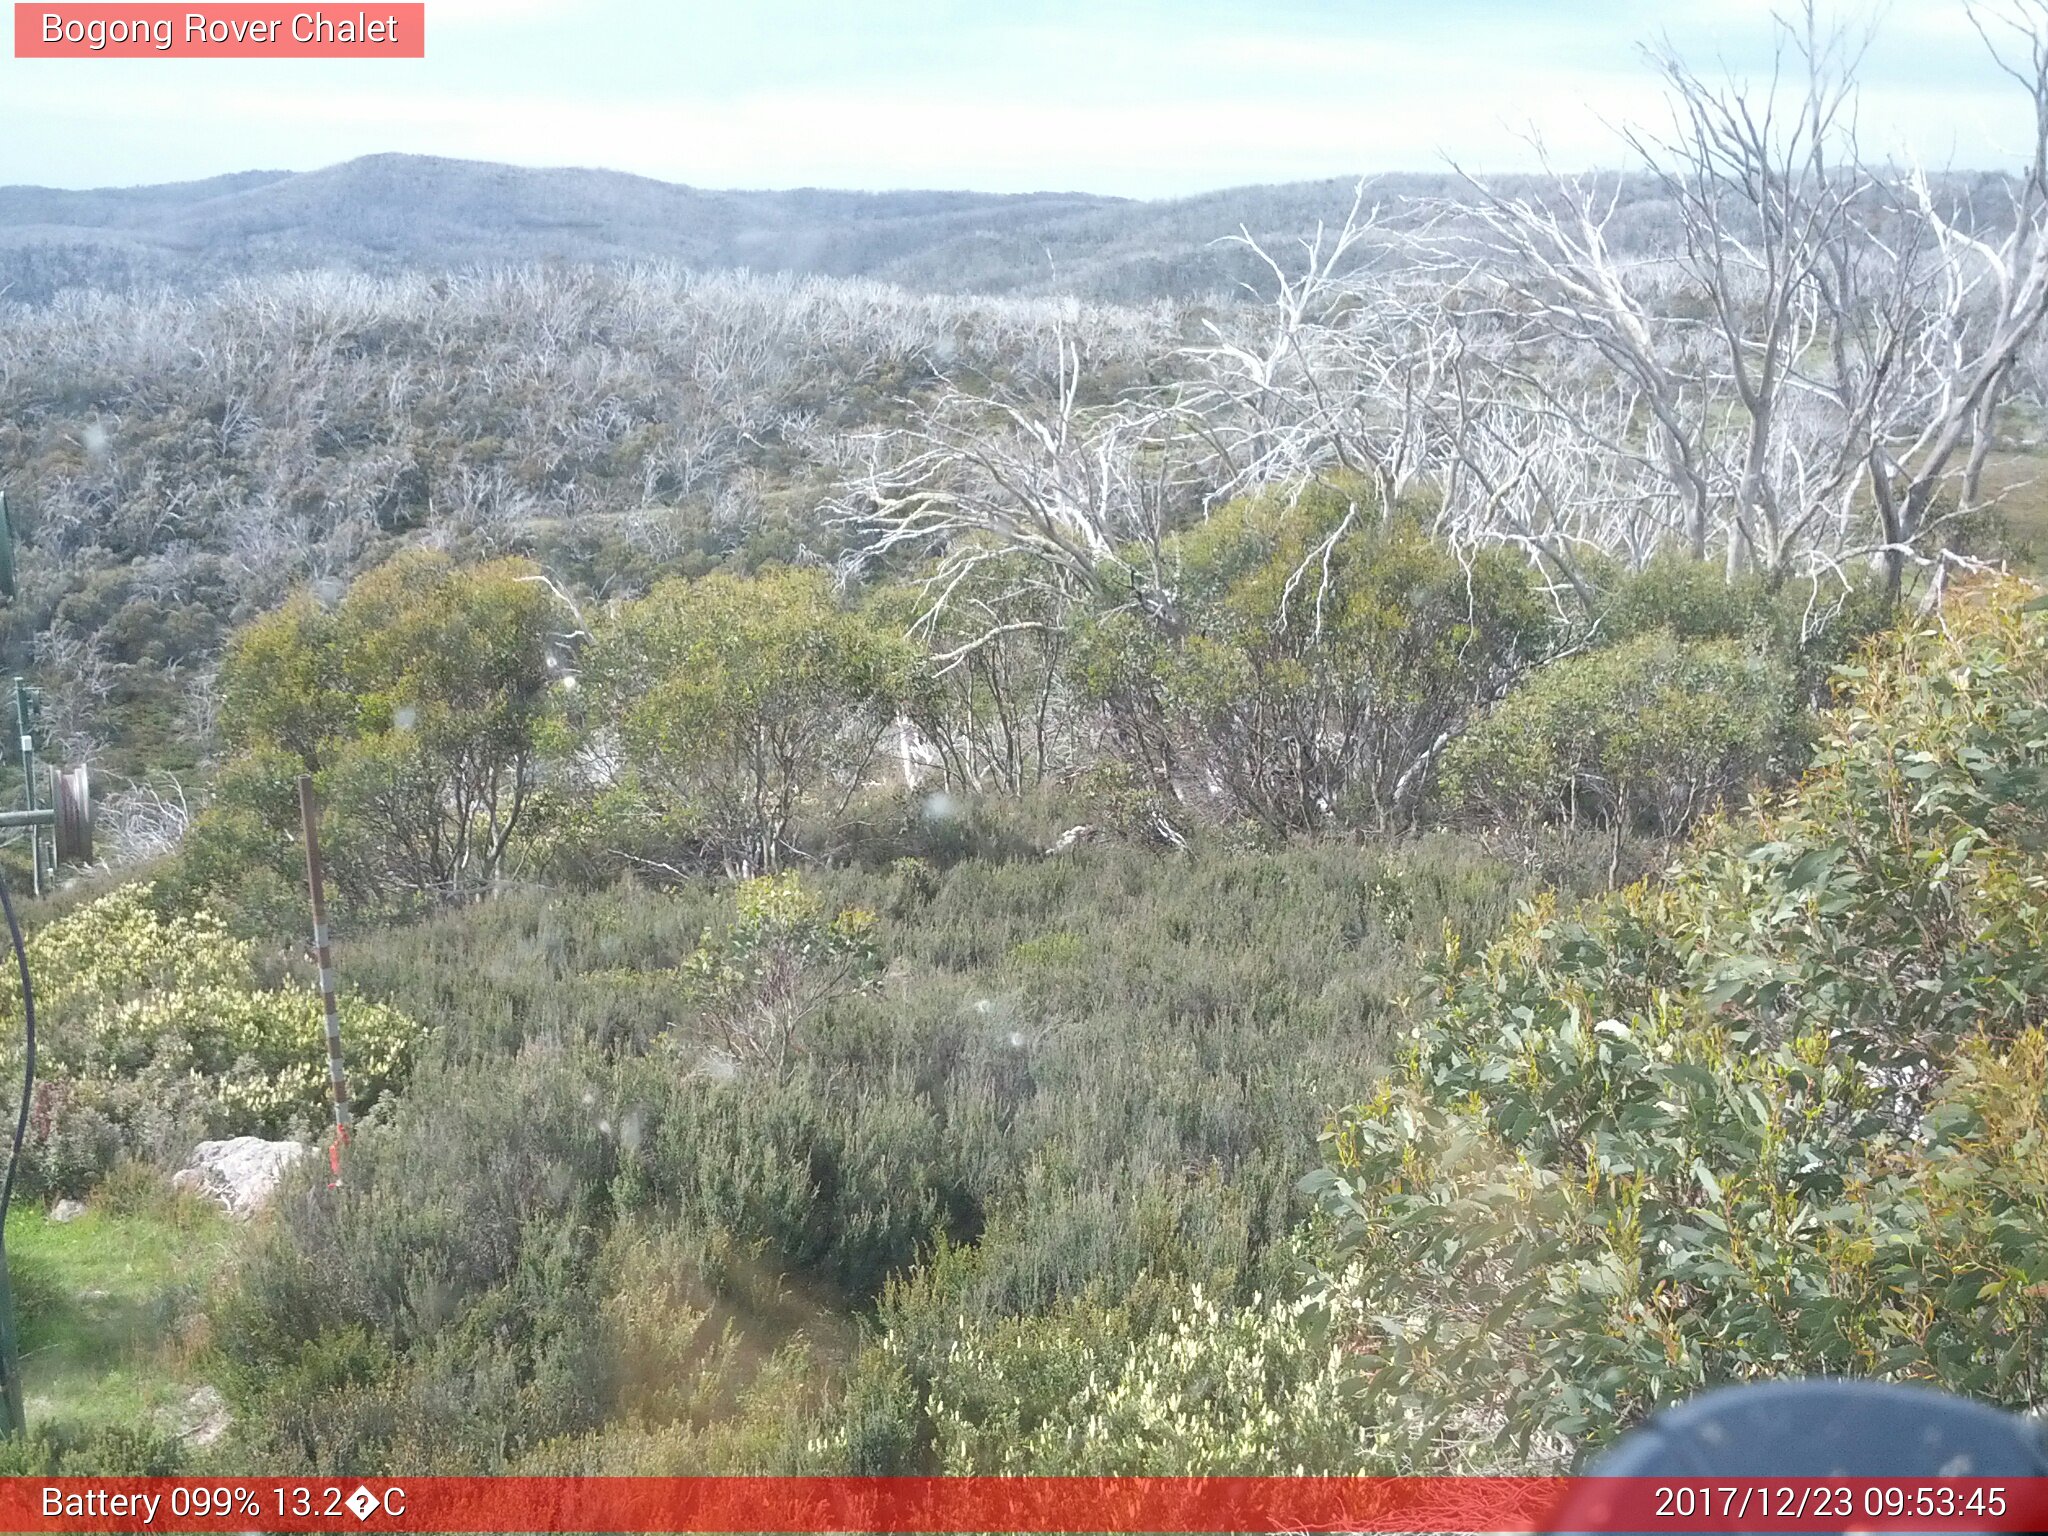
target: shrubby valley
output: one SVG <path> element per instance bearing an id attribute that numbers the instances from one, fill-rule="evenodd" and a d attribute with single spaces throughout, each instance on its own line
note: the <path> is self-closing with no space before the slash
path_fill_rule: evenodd
<path id="1" fill-rule="evenodd" d="M 1327 1473 L 1558 1471 L 1659 1407 L 1724 1380 L 1833 1373 L 1929 1383 L 2019 1410 L 2042 1405 L 2048 1318 L 2048 502 L 2048 18 L 2032 5 L 1980 12 L 1988 97 L 2029 135 L 2029 164 L 1933 175 L 1858 149 L 1854 41 L 1810 13 L 1781 21 L 1775 87 L 1650 52 L 1669 116 L 1630 133 L 1626 172 L 1264 189 L 1165 207 L 1080 200 L 866 204 L 778 271 L 748 257 L 807 206 L 689 248 L 359 256 L 309 235 L 208 273 L 15 231 L 0 299 L 0 480 L 20 546 L 0 646 L 44 693 L 49 755 L 95 766 L 100 861 L 27 908 L 42 1044 L 8 1234 L 32 1432 L 0 1452 L 6 1471 L 370 1473 Z M 356 1130 L 330 1178 L 327 1079 L 299 826 L 299 776 L 317 786 Z M 23 225 L 236 229 L 234 208 L 15 191 Z M 179 1178 L 201 1141 L 304 1143 L 252 1217 Z M 1065 286 L 1015 254 L 1049 230 L 1103 259 Z M 4 988 L 1 1077 L 17 1080 L 20 1000 Z"/>

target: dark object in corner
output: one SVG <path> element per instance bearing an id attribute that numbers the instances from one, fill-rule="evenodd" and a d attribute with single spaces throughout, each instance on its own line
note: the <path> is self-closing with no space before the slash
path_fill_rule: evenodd
<path id="1" fill-rule="evenodd" d="M 1586 1469 L 1587 1476 L 1691 1479 L 1822 1478 L 2048 1478 L 2048 1445 L 2040 1425 L 2018 1415 L 1927 1388 L 1841 1379 L 1818 1379 L 1721 1388 L 1658 1414 L 1613 1445 Z M 1553 1524 L 1558 1531 L 1574 1530 L 1573 1513 L 1598 1494 L 1590 1490 L 1570 1496 Z"/>

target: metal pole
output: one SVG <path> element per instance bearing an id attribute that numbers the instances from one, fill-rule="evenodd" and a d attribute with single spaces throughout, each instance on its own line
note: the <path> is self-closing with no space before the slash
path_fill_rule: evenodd
<path id="1" fill-rule="evenodd" d="M 329 1156 L 335 1182 L 340 1183 L 342 1150 L 349 1138 L 351 1111 L 345 1077 L 329 935 L 325 913 L 323 871 L 318 836 L 318 808 L 311 775 L 300 775 L 298 785 L 313 924 L 314 941 L 324 1013 L 336 1134 Z"/>
<path id="2" fill-rule="evenodd" d="M 32 816 L 38 809 L 35 780 L 35 754 L 28 689 L 23 678 L 17 676 L 14 681 L 18 737 L 24 780 L 25 807 Z M 43 894 L 42 835 L 39 823 L 29 824 L 32 880 L 31 884 L 32 894 L 39 897 Z"/>

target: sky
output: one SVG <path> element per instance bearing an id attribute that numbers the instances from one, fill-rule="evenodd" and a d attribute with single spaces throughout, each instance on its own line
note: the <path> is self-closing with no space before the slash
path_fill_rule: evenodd
<path id="1" fill-rule="evenodd" d="M 1656 122 L 1660 102 L 1639 46 L 1665 39 L 1702 72 L 1768 78 L 1774 33 L 1770 0 L 700 0 L 428 0 L 425 60 L 0 60 L 0 183 L 93 187 L 184 180 L 249 169 L 310 170 L 368 153 L 396 151 L 540 165 L 601 166 L 704 187 L 1058 190 L 1160 198 L 1250 183 L 1459 165 L 1491 173 L 1530 168 L 1539 139 L 1553 163 L 1587 168 L 1619 164 L 1618 125 Z M 1860 119 L 1866 150 L 1941 168 L 2017 164 L 2029 124 L 2023 95 L 1992 68 L 1959 0 L 1890 0 L 1864 64 Z M 1867 24 L 1874 11 L 1851 4 L 1831 13 Z"/>

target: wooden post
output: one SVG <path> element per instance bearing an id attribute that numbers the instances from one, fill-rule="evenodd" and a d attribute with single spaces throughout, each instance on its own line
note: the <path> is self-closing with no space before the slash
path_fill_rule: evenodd
<path id="1" fill-rule="evenodd" d="M 324 905 L 324 883 L 317 824 L 318 809 L 311 775 L 300 775 L 298 783 L 315 948 L 324 1013 L 336 1136 L 329 1157 L 336 1185 L 340 1182 L 342 1150 L 349 1138 L 351 1112 L 345 1076 L 329 936 Z"/>

